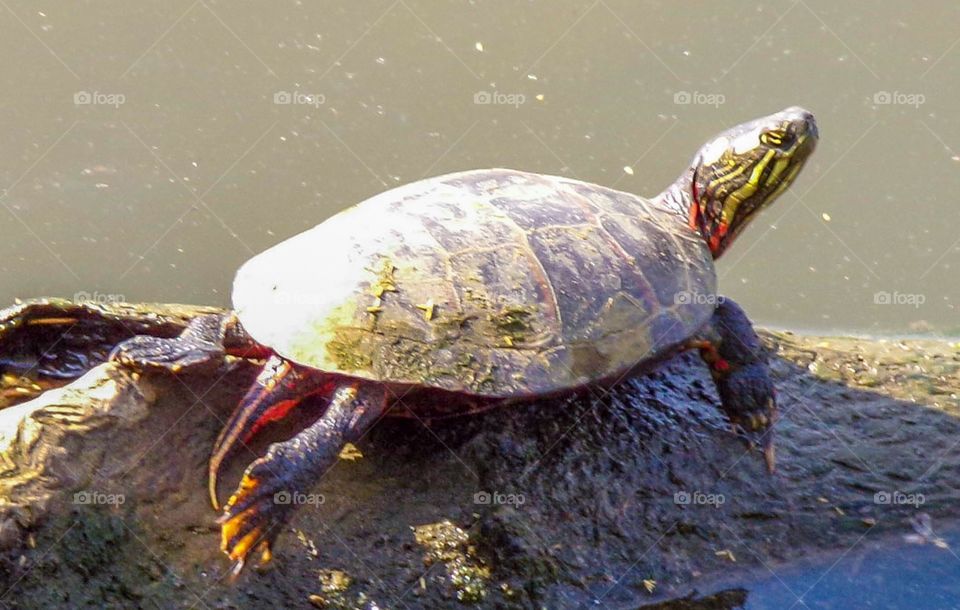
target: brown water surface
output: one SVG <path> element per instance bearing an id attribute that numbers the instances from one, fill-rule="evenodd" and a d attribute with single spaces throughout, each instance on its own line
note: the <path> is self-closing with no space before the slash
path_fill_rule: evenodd
<path id="1" fill-rule="evenodd" d="M 948 0 L 910 3 L 765 2 L 481 1 L 366 0 L 362 2 L 31 2 L 8 0 L 0 14 L 0 189 L 0 301 L 43 295 L 227 305 L 234 269 L 251 254 L 318 223 L 344 207 L 401 183 L 460 169 L 499 166 L 562 174 L 653 196 L 673 180 L 702 141 L 727 126 L 798 103 L 817 113 L 822 139 L 819 150 L 794 188 L 749 229 L 719 265 L 722 290 L 742 303 L 760 323 L 789 327 L 879 332 L 960 331 L 956 308 L 960 298 L 957 194 L 960 190 L 960 6 Z M 304 261 L 307 270 L 321 271 L 324 261 Z"/>

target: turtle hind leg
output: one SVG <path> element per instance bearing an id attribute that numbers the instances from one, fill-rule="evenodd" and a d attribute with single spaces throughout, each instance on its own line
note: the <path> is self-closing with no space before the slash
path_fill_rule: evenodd
<path id="1" fill-rule="evenodd" d="M 214 369 L 220 364 L 225 354 L 224 341 L 227 335 L 228 328 L 235 320 L 232 315 L 219 315 L 211 314 L 198 316 L 192 320 L 179 336 L 172 338 L 164 338 L 145 335 L 135 336 L 120 343 L 110 353 L 109 360 L 114 361 L 138 370 L 162 370 L 173 373 L 178 373 L 184 370 Z"/>
<path id="2" fill-rule="evenodd" d="M 720 302 L 707 326 L 687 346 L 699 349 L 702 357 L 710 368 L 721 400 L 721 408 L 734 426 L 745 430 L 751 442 L 757 441 L 762 448 L 768 470 L 773 473 L 775 463 L 772 426 L 775 422 L 776 412 L 775 390 L 771 377 L 766 351 L 744 311 L 733 300 L 725 299 Z"/>
<path id="3" fill-rule="evenodd" d="M 215 510 L 220 508 L 216 490 L 220 471 L 223 463 L 239 447 L 250 441 L 256 433 L 268 423 L 282 419 L 308 396 L 319 393 L 331 393 L 334 383 L 324 376 L 298 367 L 274 354 L 266 361 L 262 370 L 253 384 L 242 399 L 223 428 L 214 444 L 208 466 L 208 484 L 211 502 Z"/>
<path id="4" fill-rule="evenodd" d="M 248 467 L 238 488 L 225 507 L 220 519 L 222 540 L 221 549 L 235 562 L 234 575 L 239 574 L 251 552 L 259 549 L 263 563 L 270 560 L 270 548 L 294 508 L 306 498 L 309 490 L 336 461 L 344 444 L 358 440 L 385 412 L 387 403 L 385 389 L 375 384 L 350 382 L 338 386 L 333 392 L 329 407 L 317 421 L 288 441 L 272 444 L 264 457 L 256 460 Z"/>

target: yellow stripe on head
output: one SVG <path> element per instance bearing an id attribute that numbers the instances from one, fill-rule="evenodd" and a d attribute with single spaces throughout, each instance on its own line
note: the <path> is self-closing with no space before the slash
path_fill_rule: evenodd
<path id="1" fill-rule="evenodd" d="M 700 230 L 717 258 L 755 214 L 779 196 L 793 181 L 816 145 L 818 131 L 813 115 L 801 108 L 794 107 L 775 114 L 740 125 L 721 134 L 704 146 L 696 158 L 692 173 L 695 182 L 692 191 L 694 199 L 692 211 L 685 211 L 685 218 L 697 218 Z"/>
<path id="2" fill-rule="evenodd" d="M 776 152 L 772 150 L 768 150 L 764 155 L 754 166 L 750 176 L 745 184 L 724 199 L 723 204 L 721 220 L 728 225 L 732 225 L 737 210 L 742 202 L 752 197 L 761 186 L 760 179 L 764 171 Z"/>

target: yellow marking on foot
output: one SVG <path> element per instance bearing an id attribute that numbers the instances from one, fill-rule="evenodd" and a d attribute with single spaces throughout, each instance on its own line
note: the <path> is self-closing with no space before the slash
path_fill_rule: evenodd
<path id="1" fill-rule="evenodd" d="M 234 545 L 232 549 L 227 549 L 230 538 L 226 537 L 226 529 L 224 529 L 224 535 L 222 543 L 222 550 L 227 553 L 231 560 L 244 560 L 250 552 L 253 545 L 260 537 L 262 533 L 261 528 L 255 528 Z"/>
<path id="2" fill-rule="evenodd" d="M 261 544 L 259 548 L 261 554 L 260 561 L 260 565 L 263 566 L 271 562 L 273 558 L 272 551 L 268 542 L 264 540 Z"/>

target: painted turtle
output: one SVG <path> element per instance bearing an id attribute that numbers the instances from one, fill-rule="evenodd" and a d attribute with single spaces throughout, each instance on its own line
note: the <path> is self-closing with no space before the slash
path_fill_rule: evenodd
<path id="1" fill-rule="evenodd" d="M 259 550 L 264 561 L 293 504 L 274 501 L 278 494 L 305 493 L 334 462 L 345 443 L 358 440 L 383 415 L 431 417 L 467 414 L 492 406 L 573 392 L 593 384 L 612 384 L 684 349 L 697 348 L 711 368 L 726 415 L 737 428 L 762 443 L 772 470 L 775 399 L 765 354 L 749 321 L 736 303 L 717 297 L 714 264 L 752 217 L 790 186 L 814 148 L 818 135 L 813 114 L 796 107 L 727 130 L 704 145 L 678 180 L 653 200 L 576 180 L 504 169 L 469 171 L 423 180 L 377 195 L 252 258 L 237 272 L 233 293 L 235 314 L 197 316 L 178 338 L 137 336 L 118 344 L 111 357 L 125 365 L 180 370 L 231 354 L 265 359 L 263 370 L 216 440 L 209 464 L 210 499 L 217 508 L 217 477 L 223 462 L 266 423 L 283 417 L 308 395 L 322 395 L 330 401 L 321 417 L 288 441 L 276 443 L 250 465 L 222 512 L 222 547 L 240 570 L 251 552 Z"/>

